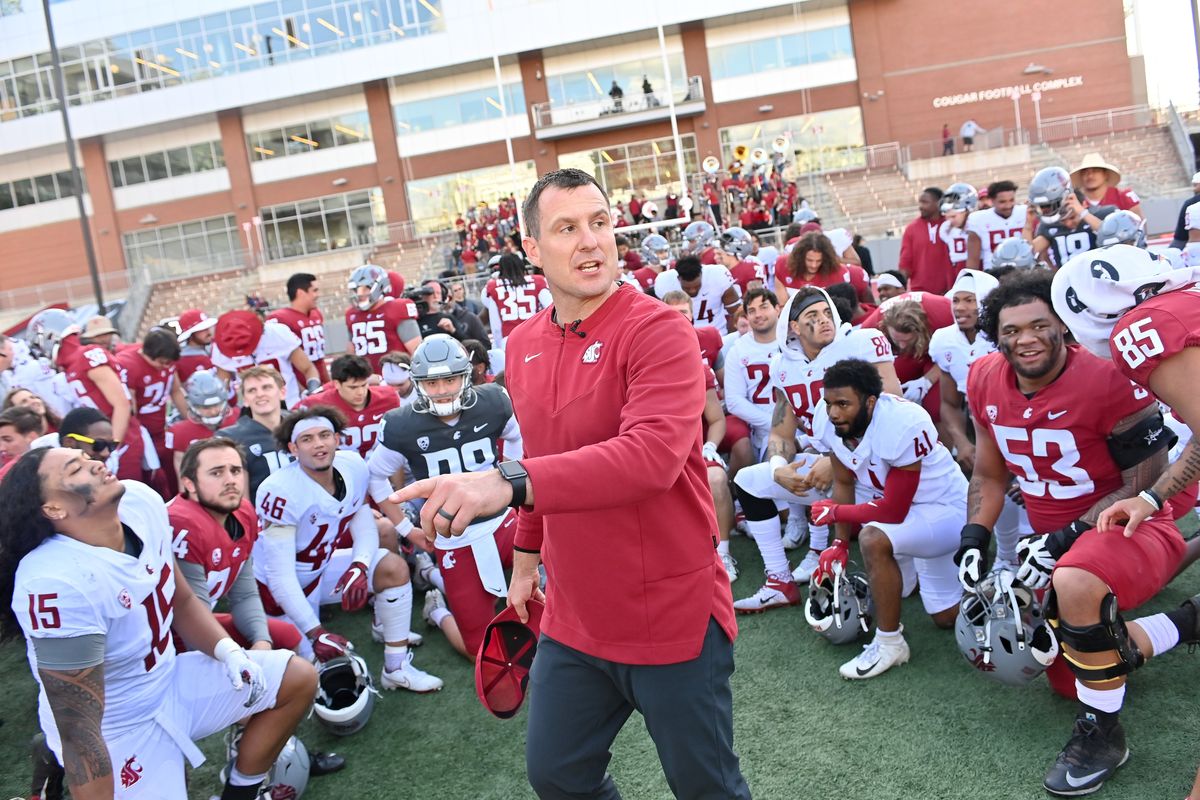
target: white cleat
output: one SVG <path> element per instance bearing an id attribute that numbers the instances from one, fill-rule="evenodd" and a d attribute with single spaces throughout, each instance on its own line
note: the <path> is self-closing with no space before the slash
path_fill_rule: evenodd
<path id="1" fill-rule="evenodd" d="M 722 562 L 729 579 L 731 583 L 735 582 L 738 578 L 739 574 L 737 567 L 737 561 L 729 554 L 725 554 L 721 556 Z"/>
<path id="2" fill-rule="evenodd" d="M 808 522 L 802 510 L 796 509 L 790 515 L 783 538 L 783 543 L 785 550 L 791 550 L 800 547 L 809 537 Z"/>
<path id="3" fill-rule="evenodd" d="M 447 605 L 441 592 L 435 588 L 426 592 L 422 616 L 428 626 L 434 628 L 439 627 L 432 621 L 432 615 L 435 610 L 440 609 L 447 609 Z"/>
<path id="4" fill-rule="evenodd" d="M 910 658 L 910 648 L 902 636 L 894 643 L 886 643 L 877 635 L 858 656 L 839 667 L 839 674 L 846 680 L 860 680 L 876 677 L 891 668 L 908 662 Z"/>
<path id="5" fill-rule="evenodd" d="M 373 622 L 371 632 L 373 642 L 381 643 L 385 643 L 382 626 L 377 622 Z M 423 643 L 423 637 L 415 631 L 410 631 L 408 639 L 408 646 L 413 647 L 420 647 Z"/>
<path id="6" fill-rule="evenodd" d="M 412 654 L 410 650 L 406 656 L 403 666 L 399 669 L 392 671 L 383 670 L 380 681 L 382 689 L 389 690 L 403 689 L 417 693 L 427 693 L 439 691 L 443 688 L 444 682 L 439 678 L 421 670 L 412 664 Z"/>
<path id="7" fill-rule="evenodd" d="M 819 553 L 811 549 L 796 568 L 792 570 L 792 576 L 794 581 L 798 584 L 807 584 L 811 579 L 813 573 L 819 565 Z"/>
<path id="8" fill-rule="evenodd" d="M 754 594 L 748 597 L 735 601 L 733 605 L 735 612 L 744 614 L 749 613 L 761 613 L 771 609 L 800 604 L 801 599 L 799 590 L 794 582 L 790 580 L 784 580 L 768 575 L 766 583 Z"/>
<path id="9" fill-rule="evenodd" d="M 427 591 L 434 586 L 431 577 L 437 568 L 431 556 L 427 553 L 423 551 L 418 551 L 413 557 L 416 567 L 413 576 L 414 589 L 418 591 Z"/>

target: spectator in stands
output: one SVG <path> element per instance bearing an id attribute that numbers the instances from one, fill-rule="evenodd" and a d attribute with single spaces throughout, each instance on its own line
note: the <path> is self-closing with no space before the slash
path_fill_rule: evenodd
<path id="1" fill-rule="evenodd" d="M 623 92 L 616 79 L 613 79 L 609 94 L 613 101 L 613 113 L 621 113 L 623 110 Z"/>
<path id="2" fill-rule="evenodd" d="M 655 95 L 651 84 L 646 75 L 643 78 L 642 88 L 646 104 L 646 108 L 654 108 L 659 106 L 660 102 Z"/>
<path id="3" fill-rule="evenodd" d="M 944 122 L 942 130 L 942 143 L 943 145 L 942 156 L 953 155 L 954 153 L 954 139 L 951 133 L 950 125 Z"/>
<path id="4" fill-rule="evenodd" d="M 986 133 L 986 129 L 981 128 L 974 120 L 969 118 L 961 125 L 959 133 L 963 143 L 963 152 L 972 152 L 974 145 L 974 138 L 979 133 Z"/>
<path id="5" fill-rule="evenodd" d="M 32 409 L 42 417 L 43 421 L 44 433 L 57 431 L 61 424 L 61 418 L 50 409 L 38 395 L 23 387 L 18 387 L 9 391 L 4 398 L 2 410 L 6 411 L 12 408 L 22 407 Z"/>
<path id="6" fill-rule="evenodd" d="M 888 270 L 881 273 L 875 280 L 876 289 L 881 304 L 894 297 L 904 293 L 908 290 L 907 283 L 907 277 L 900 270 Z"/>
<path id="7" fill-rule="evenodd" d="M 949 252 L 946 244 L 937 233 L 944 219 L 939 208 L 943 193 L 938 187 L 927 187 L 920 195 L 918 201 L 919 216 L 907 225 L 903 233 L 898 264 L 898 269 L 907 276 L 909 285 L 913 291 L 928 291 L 940 294 L 948 290 L 953 282 Z"/>
<path id="8" fill-rule="evenodd" d="M 1133 190 L 1118 188 L 1121 175 L 1115 167 L 1107 163 L 1100 153 L 1089 153 L 1084 156 L 1080 164 L 1071 173 L 1072 182 L 1076 188 L 1082 189 L 1087 207 L 1092 208 L 1100 206 L 1115 206 L 1120 210 L 1129 210 L 1141 217 L 1144 217 L 1139 198 Z"/>
<path id="9" fill-rule="evenodd" d="M 630 241 L 628 237 L 619 233 L 615 238 L 617 250 L 618 259 L 624 269 L 631 271 L 639 269 L 643 266 L 643 262 L 639 253 L 631 247 Z"/>
<path id="10" fill-rule="evenodd" d="M 1200 202 L 1200 172 L 1196 172 L 1191 179 L 1194 196 L 1184 201 L 1180 209 L 1176 229 L 1170 247 L 1181 250 L 1186 246 L 1189 240 L 1189 235 L 1186 225 L 1186 211 L 1192 205 Z"/>
<path id="11" fill-rule="evenodd" d="M 89 318 L 80 334 L 80 342 L 85 345 L 98 345 L 114 353 L 119 333 L 108 318 L 100 315 Z"/>

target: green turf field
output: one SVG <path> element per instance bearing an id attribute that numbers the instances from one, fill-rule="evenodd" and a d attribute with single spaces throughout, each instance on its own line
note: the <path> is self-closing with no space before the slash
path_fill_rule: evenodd
<path id="1" fill-rule="evenodd" d="M 904 603 L 906 635 L 914 653 L 910 663 L 871 681 L 851 683 L 839 678 L 836 667 L 853 655 L 853 646 L 833 648 L 807 628 L 799 607 L 742 618 L 734 683 L 737 750 L 754 796 L 768 800 L 816 797 L 876 799 L 1045 798 L 1040 778 L 1068 736 L 1075 705 L 1052 695 L 1043 678 L 1023 689 L 1010 689 L 983 679 L 959 658 L 951 632 L 935 630 L 915 597 Z M 446 679 L 446 689 L 432 696 L 388 693 L 379 700 L 369 727 L 353 738 L 336 740 L 309 721 L 301 729 L 308 746 L 342 752 L 351 763 L 341 774 L 313 780 L 305 797 L 314 800 L 359 796 L 435 800 L 532 798 L 523 774 L 524 715 L 503 723 L 486 714 L 475 699 L 472 669 L 435 633 L 426 631 L 426 644 L 416 652 L 419 666 Z M 1200 705 L 1195 688 L 1200 672 L 1200 657 L 1180 648 L 1143 668 L 1131 681 L 1124 721 L 1133 756 L 1099 796 L 1110 800 L 1185 797 L 1200 756 Z M 29 766 L 26 745 L 35 728 L 35 698 L 22 644 L 0 648 L 0 669 L 10 676 L 0 711 L 0 798 L 20 796 L 28 790 Z M 611 770 L 625 798 L 670 798 L 650 740 L 635 715 L 616 742 Z M 345 618 L 331 613 L 331 626 L 356 641 L 377 673 L 382 657 L 381 646 L 370 641 L 366 615 Z M 732 542 L 743 576 L 734 586 L 737 598 L 755 591 L 761 564 L 752 541 L 740 536 Z M 1144 610 L 1167 610 L 1200 589 L 1200 567 L 1192 567 Z M 204 800 L 220 791 L 215 774 L 220 765 L 212 760 L 191 774 L 192 797 Z M 219 735 L 200 745 L 211 758 L 219 758 Z"/>

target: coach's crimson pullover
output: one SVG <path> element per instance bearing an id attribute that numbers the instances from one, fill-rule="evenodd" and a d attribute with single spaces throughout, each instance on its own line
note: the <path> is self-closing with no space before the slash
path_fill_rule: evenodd
<path id="1" fill-rule="evenodd" d="M 515 545 L 540 552 L 549 577 L 547 606 L 541 630 L 556 641 L 595 657 L 627 664 L 669 664 L 698 657 L 710 616 L 716 619 L 731 640 L 736 636 L 730 585 L 715 549 L 717 526 L 700 446 L 700 422 L 705 400 L 703 374 L 697 359 L 695 335 L 681 314 L 624 284 L 592 315 L 571 330 L 560 328 L 547 308 L 514 331 L 506 346 L 506 381 L 525 442 L 524 464 L 534 490 L 535 511 L 522 508 Z"/>

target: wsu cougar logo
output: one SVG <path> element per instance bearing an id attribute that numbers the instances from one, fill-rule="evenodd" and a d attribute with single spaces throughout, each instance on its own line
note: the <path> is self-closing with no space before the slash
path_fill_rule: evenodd
<path id="1" fill-rule="evenodd" d="M 970 649 L 968 659 L 972 665 L 978 670 L 984 672 L 995 672 L 995 665 L 988 660 L 985 660 L 987 654 L 974 648 Z"/>
<path id="2" fill-rule="evenodd" d="M 123 788 L 128 788 L 140 780 L 143 768 L 136 760 L 136 755 L 129 757 L 120 771 L 121 784 Z"/>
<path id="3" fill-rule="evenodd" d="M 603 345 L 602 341 L 596 341 L 586 349 L 582 357 L 582 363 L 591 364 L 598 362 L 600 355 L 600 350 Z"/>

